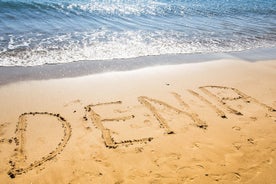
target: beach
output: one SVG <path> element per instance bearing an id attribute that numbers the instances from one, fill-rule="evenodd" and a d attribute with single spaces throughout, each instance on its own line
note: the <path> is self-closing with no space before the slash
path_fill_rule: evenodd
<path id="1" fill-rule="evenodd" d="M 138 183 L 161 184 L 230 184 L 234 183 L 257 184 L 271 184 L 276 183 L 276 47 L 276 0 L 180 0 L 58 0 L 0 0 L 0 183 L 7 184 L 134 184 Z"/>
<path id="2" fill-rule="evenodd" d="M 262 60 L 251 62 L 236 58 L 226 59 L 222 58 L 204 62 L 144 67 L 135 70 L 115 71 L 70 77 L 58 77 L 54 79 L 31 79 L 10 81 L 0 85 L 0 181 L 5 183 L 167 183 L 276 183 L 276 177 L 274 173 L 276 168 L 276 84 L 276 60 Z"/>

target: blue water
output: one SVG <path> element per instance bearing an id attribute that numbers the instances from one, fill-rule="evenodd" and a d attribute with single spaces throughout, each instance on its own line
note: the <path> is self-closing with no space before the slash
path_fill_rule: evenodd
<path id="1" fill-rule="evenodd" d="M 206 53 L 236 51 L 262 47 L 276 47 L 276 0 L 270 0 L 81 0 L 0 0 L 0 66 L 31 66 L 49 63 L 64 63 L 82 60 L 102 60 L 118 58 L 130 58 L 151 55 L 190 53 Z"/>

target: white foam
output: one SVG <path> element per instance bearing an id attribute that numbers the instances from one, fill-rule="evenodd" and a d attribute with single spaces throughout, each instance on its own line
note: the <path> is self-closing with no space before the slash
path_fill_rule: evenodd
<path id="1" fill-rule="evenodd" d="M 236 42 L 236 41 L 224 43 L 223 44 L 217 40 L 213 40 L 207 39 L 203 41 L 197 38 L 192 41 L 184 38 L 182 33 L 176 32 L 154 31 L 156 32 L 137 31 L 111 32 L 107 30 L 98 30 L 98 31 L 82 33 L 69 34 L 45 38 L 40 41 L 35 48 L 28 47 L 33 42 L 39 41 L 34 39 L 21 40 L 21 42 L 16 44 L 13 37 L 10 38 L 9 49 L 15 49 L 7 52 L 1 51 L 0 54 L 0 64 L 3 66 L 30 66 L 47 64 L 65 63 L 82 60 L 105 60 L 123 58 L 133 58 L 143 56 L 169 54 L 194 53 L 199 53 L 237 51 L 251 48 L 265 45 L 265 43 L 256 42 L 254 46 L 251 42 L 241 44 Z M 82 38 L 79 40 L 75 40 L 71 37 L 75 37 Z M 23 46 L 27 49 L 15 50 Z"/>

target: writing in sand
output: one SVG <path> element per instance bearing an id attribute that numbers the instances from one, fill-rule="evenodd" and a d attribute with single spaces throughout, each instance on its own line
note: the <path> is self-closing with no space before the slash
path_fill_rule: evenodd
<path id="1" fill-rule="evenodd" d="M 72 132 L 72 127 L 65 117 L 57 113 L 45 112 L 27 112 L 19 115 L 14 137 L 7 139 L 1 139 L 0 143 L 6 142 L 10 144 L 14 143 L 15 145 L 14 153 L 9 161 L 11 169 L 8 171 L 8 175 L 12 178 L 27 172 L 48 162 L 60 154 L 69 142 Z M 202 103 L 207 108 L 215 113 L 221 120 L 231 118 L 231 116 L 240 116 L 247 117 L 247 115 L 243 113 L 244 108 L 252 106 L 256 108 L 262 109 L 266 118 L 270 118 L 275 122 L 275 118 L 271 113 L 276 111 L 275 109 L 242 92 L 235 88 L 220 86 L 202 86 L 198 88 L 198 92 L 191 90 L 186 91 L 195 99 L 195 103 Z M 177 133 L 177 129 L 174 128 L 172 120 L 166 116 L 169 111 L 174 118 L 180 117 L 184 117 L 189 120 L 190 125 L 197 127 L 207 132 L 208 127 L 208 122 L 202 120 L 199 114 L 193 110 L 189 104 L 179 94 L 173 91 L 172 96 L 178 104 L 173 105 L 162 100 L 145 96 L 139 96 L 137 99 L 140 104 L 139 108 L 143 108 L 148 112 L 147 116 L 151 117 L 150 120 L 144 120 L 144 125 L 151 122 L 154 119 L 162 133 L 169 135 Z M 134 132 L 126 139 L 117 139 L 111 126 L 107 126 L 112 122 L 119 122 L 120 126 L 125 126 L 125 122 L 130 121 L 140 121 L 141 118 L 127 110 L 116 110 L 121 116 L 117 117 L 113 117 L 109 114 L 100 113 L 100 109 L 113 107 L 122 106 L 123 102 L 119 100 L 119 101 L 91 104 L 84 107 L 85 113 L 82 121 L 91 122 L 100 133 L 106 147 L 115 149 L 119 146 L 126 146 L 138 143 L 147 143 L 153 140 L 157 136 L 138 137 L 130 137 Z M 63 133 L 59 142 L 55 148 L 39 160 L 35 160 L 31 163 L 26 164 L 26 133 L 31 130 L 27 129 L 28 122 L 31 117 L 38 117 L 34 120 L 37 121 L 46 116 L 51 117 L 53 121 L 58 123 L 57 128 L 61 129 Z"/>

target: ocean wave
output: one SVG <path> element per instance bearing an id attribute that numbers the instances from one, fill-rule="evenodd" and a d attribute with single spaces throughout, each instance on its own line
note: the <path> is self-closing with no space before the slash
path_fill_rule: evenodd
<path id="1" fill-rule="evenodd" d="M 190 39 L 186 37 L 180 32 L 167 32 L 163 31 L 149 32 L 138 31 L 112 32 L 106 30 L 104 31 L 100 31 L 70 34 L 66 34 L 47 38 L 39 39 L 25 40 L 21 39 L 21 44 L 12 45 L 17 41 L 12 38 L 8 49 L 0 51 L 0 62 L 2 66 L 29 66 L 60 63 L 65 63 L 83 60 L 106 60 L 122 58 L 131 58 L 143 56 L 169 54 L 190 53 L 203 53 L 218 52 L 237 51 L 259 47 L 266 47 L 275 46 L 275 42 L 263 41 L 262 40 L 256 41 L 247 38 L 236 40 L 223 40 L 201 37 Z M 36 42 L 35 44 L 31 42 Z"/>
<path id="2" fill-rule="evenodd" d="M 223 0 L 220 2 L 212 0 L 181 0 L 183 1 L 177 0 L 92 0 L 78 1 L 74 0 L 62 1 L 40 0 L 0 0 L 0 12 L 4 13 L 8 11 L 24 11 L 25 13 L 29 11 L 38 11 L 37 13 L 51 14 L 50 11 L 57 13 L 68 15 L 110 15 L 114 16 L 119 15 L 119 16 L 130 15 L 147 16 L 145 15 L 163 16 L 174 15 L 174 16 L 197 15 L 201 16 L 220 15 L 218 16 L 227 15 L 234 15 L 238 13 L 246 14 L 251 13 L 269 15 L 276 14 L 276 3 L 270 0 L 266 1 L 260 0 L 232 0 L 234 1 Z"/>
<path id="3" fill-rule="evenodd" d="M 15 10 L 20 11 L 22 10 L 27 11 L 41 11 L 42 13 L 46 13 L 50 11 L 53 11 L 66 14 L 84 15 L 88 13 L 92 15 L 100 14 L 101 15 L 156 15 L 160 14 L 161 15 L 165 13 L 168 14 L 172 13 L 183 12 L 184 7 L 182 6 L 171 5 L 167 3 L 169 2 L 164 3 L 156 1 L 143 0 L 141 1 L 134 0 L 130 1 L 120 1 L 116 0 L 104 1 L 85 1 L 81 2 L 77 1 L 78 2 L 72 1 L 26 1 L 23 0 L 19 1 L 0 1 L 0 12 L 13 11 Z"/>
<path id="4" fill-rule="evenodd" d="M 251 48 L 276 46 L 276 2 L 272 0 L 183 0 L 69 0 L 56 1 L 52 0 L 0 0 L 0 66 L 29 66 L 50 63 L 63 63 L 84 60 L 103 60 L 119 58 L 126 58 L 153 55 L 187 53 L 237 51 Z"/>

